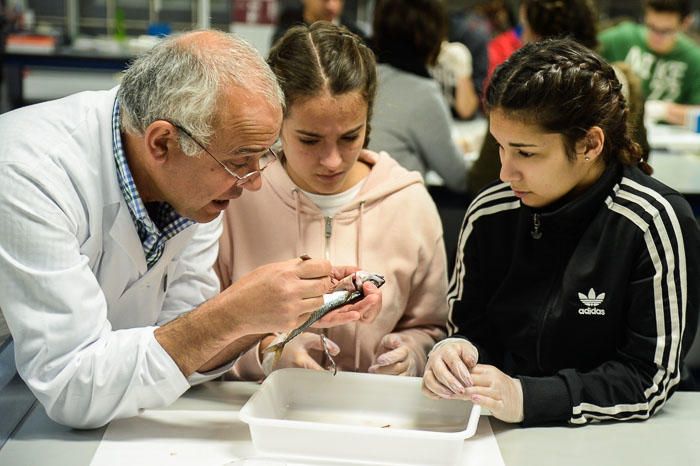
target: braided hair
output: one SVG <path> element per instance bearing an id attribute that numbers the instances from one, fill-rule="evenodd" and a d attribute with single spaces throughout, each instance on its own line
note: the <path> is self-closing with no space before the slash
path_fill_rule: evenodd
<path id="1" fill-rule="evenodd" d="M 498 109 L 521 121 L 536 124 L 545 131 L 563 135 L 567 155 L 572 161 L 576 156 L 575 149 L 576 143 L 583 140 L 590 129 L 595 126 L 600 127 L 606 136 L 601 156 L 607 165 L 615 159 L 624 165 L 638 165 L 646 174 L 651 174 L 652 169 L 642 158 L 641 148 L 632 138 L 628 123 L 629 110 L 619 82 L 612 67 L 593 51 L 570 39 L 548 39 L 526 45 L 517 51 L 504 63 L 496 69 L 486 95 L 486 103 L 489 110 Z"/>

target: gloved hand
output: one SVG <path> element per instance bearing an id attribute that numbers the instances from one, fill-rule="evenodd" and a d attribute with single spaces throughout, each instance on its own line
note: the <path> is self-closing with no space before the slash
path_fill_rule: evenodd
<path id="1" fill-rule="evenodd" d="M 423 378 L 422 392 L 430 398 L 463 398 L 466 388 L 474 385 L 469 371 L 478 363 L 478 352 L 475 346 L 466 339 L 452 339 L 438 343 L 429 354 Z"/>
<path id="2" fill-rule="evenodd" d="M 372 373 L 407 376 L 417 376 L 417 366 L 416 355 L 404 342 L 400 334 L 396 333 L 390 333 L 383 337 L 377 349 L 372 365 L 368 368 L 368 372 Z"/>
<path id="3" fill-rule="evenodd" d="M 441 48 L 437 60 L 437 66 L 443 68 L 454 76 L 456 81 L 462 78 L 472 76 L 472 57 L 470 52 L 466 46 L 459 42 L 452 42 L 442 41 Z"/>
<path id="4" fill-rule="evenodd" d="M 260 350 L 262 354 L 262 368 L 266 376 L 270 374 L 273 370 L 290 367 L 297 367 L 318 370 L 324 370 L 312 356 L 310 352 L 315 349 L 323 353 L 323 348 L 320 335 L 312 332 L 303 332 L 286 344 L 277 365 L 273 368 L 272 364 L 274 360 L 274 352 L 263 353 L 263 350 L 267 347 L 283 341 L 287 334 L 282 334 L 267 344 L 263 348 L 262 343 Z M 340 349 L 337 344 L 326 337 L 326 343 L 328 351 L 333 357 L 340 353 Z"/>
<path id="5" fill-rule="evenodd" d="M 493 416 L 505 422 L 513 423 L 522 422 L 524 415 L 524 407 L 522 386 L 520 380 L 509 376 L 493 366 L 478 364 L 471 369 L 471 377 L 474 385 L 466 389 L 463 399 L 470 399 L 474 404 L 488 408 Z"/>

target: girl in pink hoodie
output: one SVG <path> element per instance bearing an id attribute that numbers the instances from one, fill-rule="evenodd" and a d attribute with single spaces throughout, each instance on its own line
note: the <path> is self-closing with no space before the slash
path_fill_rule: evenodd
<path id="1" fill-rule="evenodd" d="M 418 376 L 422 374 L 429 349 L 445 335 L 447 278 L 445 250 L 440 218 L 419 174 L 402 168 L 387 154 L 368 151 L 369 125 L 377 83 L 374 56 L 358 37 L 343 28 L 323 21 L 290 29 L 272 49 L 268 60 L 285 93 L 286 105 L 281 134 L 281 163 L 272 165 L 264 171 L 261 191 L 252 195 L 244 195 L 226 209 L 217 270 L 224 288 L 262 264 L 305 254 L 338 263 L 353 264 L 365 270 L 385 275 L 382 310 L 372 324 L 354 323 L 323 330 L 311 329 L 288 343 L 276 368 L 289 367 L 323 368 L 328 365 L 321 347 L 318 332 L 324 332 L 339 370 Z M 233 369 L 236 378 L 258 380 L 266 375 L 261 363 L 262 351 L 275 340 L 276 335 L 268 335 L 238 360 Z"/>

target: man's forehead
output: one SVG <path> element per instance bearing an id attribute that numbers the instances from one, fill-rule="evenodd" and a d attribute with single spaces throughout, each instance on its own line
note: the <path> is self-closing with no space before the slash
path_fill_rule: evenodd
<path id="1" fill-rule="evenodd" d="M 272 99 L 266 94 L 259 92 L 237 88 L 225 93 L 217 104 L 218 108 L 215 114 L 215 126 L 219 126 L 223 129 L 227 127 L 241 127 L 248 128 L 258 126 L 277 126 L 281 125 L 282 112 L 281 104 Z"/>

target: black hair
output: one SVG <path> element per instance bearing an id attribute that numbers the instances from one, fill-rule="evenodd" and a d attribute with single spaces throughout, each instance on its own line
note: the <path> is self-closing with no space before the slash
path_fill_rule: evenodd
<path id="1" fill-rule="evenodd" d="M 446 12 L 441 0 L 378 0 L 374 10 L 373 23 L 373 43 L 380 62 L 405 62 L 414 60 L 423 65 L 434 65 L 440 50 L 441 43 L 447 36 L 447 25 Z"/>
<path id="2" fill-rule="evenodd" d="M 646 0 L 644 6 L 657 12 L 676 13 L 680 15 L 681 20 L 689 16 L 691 9 L 689 0 Z"/>
<path id="3" fill-rule="evenodd" d="M 525 14 L 528 25 L 535 34 L 542 38 L 570 37 L 589 48 L 594 49 L 598 48 L 597 31 L 597 10 L 592 0 L 524 0 L 521 4 L 525 9 Z"/>

